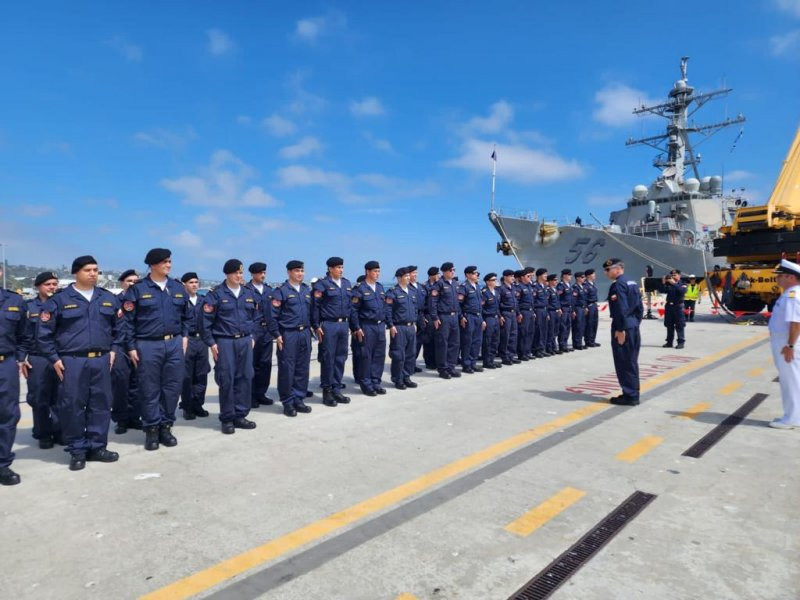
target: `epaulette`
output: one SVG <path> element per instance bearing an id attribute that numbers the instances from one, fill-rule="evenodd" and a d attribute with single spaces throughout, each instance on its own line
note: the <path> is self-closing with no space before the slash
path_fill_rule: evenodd
<path id="1" fill-rule="evenodd" d="M 19 296 L 21 296 L 22 295 L 18 292 L 12 289 L 7 288 L 3 288 L 6 292 Z"/>

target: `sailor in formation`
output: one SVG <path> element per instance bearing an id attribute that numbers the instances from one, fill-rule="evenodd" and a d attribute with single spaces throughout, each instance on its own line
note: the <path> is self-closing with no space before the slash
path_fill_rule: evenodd
<path id="1" fill-rule="evenodd" d="M 179 405 L 186 420 L 193 420 L 199 417 L 208 417 L 209 413 L 204 407 L 208 375 L 210 368 L 208 348 L 201 335 L 201 329 L 203 317 L 203 300 L 198 296 L 199 282 L 198 275 L 194 272 L 187 272 L 181 278 L 190 306 L 190 315 L 188 327 L 188 342 L 184 360 L 184 376 L 181 392 L 181 400 Z"/>
<path id="2" fill-rule="evenodd" d="M 116 424 L 115 433 L 124 435 L 129 429 L 142 430 L 142 425 L 138 394 L 138 378 L 137 371 L 126 352 L 121 352 L 115 358 L 111 373 L 113 394 L 111 414 L 112 421 Z M 139 281 L 139 276 L 135 269 L 127 269 L 119 275 L 118 282 L 122 291 L 117 295 L 121 303 L 127 290 Z"/>
<path id="3" fill-rule="evenodd" d="M 774 271 L 778 285 L 784 290 L 774 305 L 769 323 L 770 340 L 773 359 L 779 374 L 779 379 L 784 415 L 770 422 L 768 426 L 779 429 L 789 429 L 800 428 L 800 355 L 797 345 L 800 340 L 800 264 L 783 259 Z"/>
<path id="4" fill-rule="evenodd" d="M 499 313 L 499 295 L 497 289 L 498 282 L 496 273 L 492 272 L 484 276 L 485 287 L 481 290 L 482 302 L 483 331 L 482 348 L 483 367 L 491 369 L 501 368 L 502 364 L 495 362 L 498 352 L 500 336 Z"/>
<path id="5" fill-rule="evenodd" d="M 376 261 L 368 261 L 365 265 L 365 279 L 352 292 L 350 320 L 353 333 L 359 340 L 361 356 L 361 378 L 359 382 L 361 390 L 366 396 L 374 396 L 387 393 L 381 384 L 385 362 L 386 348 L 386 323 L 385 290 L 379 281 L 380 273 L 380 264 Z"/>
<path id="6" fill-rule="evenodd" d="M 386 293 L 385 299 L 386 307 L 386 321 L 390 334 L 389 354 L 391 359 L 391 378 L 396 388 L 402 390 L 418 387 L 416 383 L 411 380 L 411 376 L 415 373 L 416 351 L 416 330 L 418 319 L 417 309 L 418 301 L 417 296 L 418 292 L 409 286 L 409 273 L 407 267 L 401 267 L 395 271 L 396 285 Z"/>
<path id="7" fill-rule="evenodd" d="M 587 310 L 584 337 L 584 345 L 589 348 L 601 346 L 596 341 L 599 320 L 598 297 L 598 291 L 595 284 L 596 276 L 595 269 L 590 268 L 583 272 L 585 276 L 584 286 Z"/>
<path id="8" fill-rule="evenodd" d="M 264 317 L 258 324 L 254 332 L 255 344 L 253 351 L 253 363 L 254 373 L 252 385 L 251 408 L 257 408 L 262 405 L 272 405 L 275 401 L 267 396 L 267 392 L 271 379 L 274 340 L 270 331 L 268 319 Z M 260 304 L 265 307 L 270 306 L 271 300 L 272 288 L 266 283 L 267 267 L 266 263 L 258 261 L 250 264 L 248 270 L 251 275 L 251 279 L 246 285 L 256 296 Z M 267 317 L 271 314 L 271 309 L 267 308 Z"/>
<path id="9" fill-rule="evenodd" d="M 458 287 L 457 294 L 460 304 L 460 310 L 461 314 L 460 321 L 461 330 L 460 335 L 462 371 L 466 373 L 479 372 L 483 370 L 479 365 L 478 361 L 481 351 L 483 332 L 485 326 L 482 313 L 482 307 L 483 301 L 478 283 L 479 273 L 476 266 L 467 266 L 464 271 L 466 281 Z"/>

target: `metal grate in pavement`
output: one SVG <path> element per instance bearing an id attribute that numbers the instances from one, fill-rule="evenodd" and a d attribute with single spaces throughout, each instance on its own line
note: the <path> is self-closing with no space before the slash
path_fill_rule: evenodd
<path id="1" fill-rule="evenodd" d="M 695 458 L 699 458 L 726 435 L 763 401 L 768 395 L 759 393 L 754 395 L 738 409 L 730 415 L 688 449 L 681 454 L 684 456 Z"/>

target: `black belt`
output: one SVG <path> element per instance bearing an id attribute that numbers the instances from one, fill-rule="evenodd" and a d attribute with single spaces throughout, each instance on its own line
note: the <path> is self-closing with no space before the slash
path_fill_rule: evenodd
<path id="1" fill-rule="evenodd" d="M 247 336 L 250 334 L 240 333 L 239 334 L 229 335 L 214 335 L 215 338 L 228 339 L 239 339 Z"/>
<path id="2" fill-rule="evenodd" d="M 484 319 L 497 318 L 498 318 L 498 315 L 484 315 Z"/>
<path id="3" fill-rule="evenodd" d="M 454 316 L 458 313 L 454 311 L 455 312 L 449 312 L 439 313 L 439 316 L 443 316 L 441 315 L 448 316 Z"/>
<path id="4" fill-rule="evenodd" d="M 381 320 L 375 320 L 361 319 L 362 324 L 363 323 L 370 324 L 381 324 L 385 321 Z"/>
<path id="5" fill-rule="evenodd" d="M 48 355 L 41 353 L 29 353 L 29 356 L 38 357 L 48 358 Z"/>
<path id="6" fill-rule="evenodd" d="M 283 327 L 282 330 L 285 331 L 303 331 L 311 326 L 300 326 L 292 328 L 288 327 Z"/>
<path id="7" fill-rule="evenodd" d="M 480 313 L 476 312 L 473 312 L 467 311 L 463 314 L 469 314 L 475 316 L 480 316 Z"/>
<path id="8" fill-rule="evenodd" d="M 510 314 L 514 314 L 517 312 L 514 310 L 504 310 L 500 312 Z"/>
<path id="9" fill-rule="evenodd" d="M 415 325 L 415 323 L 413 322 L 400 322 L 393 325 L 398 326 L 404 326 L 411 327 Z"/>
<path id="10" fill-rule="evenodd" d="M 108 349 L 101 351 L 94 351 L 82 352 L 70 353 L 62 352 L 58 354 L 61 356 L 67 357 L 71 357 L 92 358 L 101 357 L 109 353 Z"/>
<path id="11" fill-rule="evenodd" d="M 167 334 L 169 335 L 157 336 L 140 336 L 136 338 L 137 340 L 154 341 L 164 341 L 172 339 L 178 336 L 178 334 Z"/>
<path id="12" fill-rule="evenodd" d="M 189 337 L 194 338 L 200 338 L 201 336 L 202 335 L 198 332 L 196 333 L 191 333 L 190 332 Z"/>
<path id="13" fill-rule="evenodd" d="M 328 319 L 324 319 L 321 321 L 326 322 L 336 322 L 334 323 L 348 322 L 350 318 L 346 317 L 341 317 L 343 318 Z"/>
<path id="14" fill-rule="evenodd" d="M 532 308 L 522 308 L 521 307 L 520 312 L 531 312 L 535 310 Z"/>
<path id="15" fill-rule="evenodd" d="M 597 302 L 595 301 L 592 301 L 588 302 L 588 304 L 589 306 L 597 304 Z"/>

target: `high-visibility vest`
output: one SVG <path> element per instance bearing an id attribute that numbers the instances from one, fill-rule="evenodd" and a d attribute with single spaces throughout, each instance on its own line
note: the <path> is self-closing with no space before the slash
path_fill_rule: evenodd
<path id="1" fill-rule="evenodd" d="M 699 291 L 699 286 L 696 284 L 688 284 L 687 289 L 685 295 L 685 300 L 695 301 L 698 299 Z"/>

